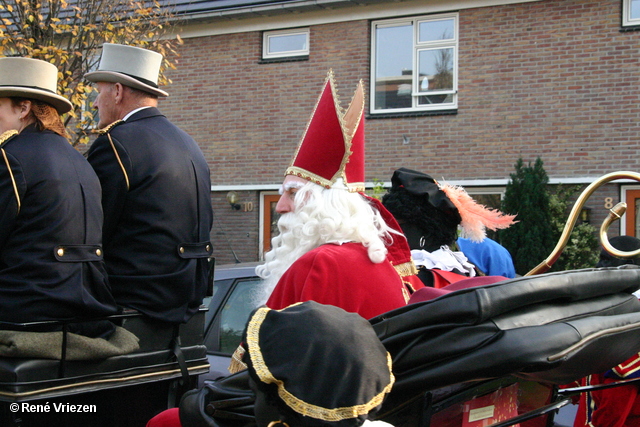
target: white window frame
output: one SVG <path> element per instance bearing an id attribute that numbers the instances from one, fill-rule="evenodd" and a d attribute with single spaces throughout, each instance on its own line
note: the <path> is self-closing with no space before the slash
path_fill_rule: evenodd
<path id="1" fill-rule="evenodd" d="M 263 34 L 263 50 L 262 55 L 263 59 L 285 58 L 292 57 L 309 56 L 309 51 L 310 33 L 309 28 L 303 28 L 299 29 L 292 29 L 272 31 L 265 31 Z M 270 42 L 272 38 L 295 35 L 299 35 L 301 34 L 306 36 L 306 49 L 273 53 L 269 52 Z"/>
<path id="2" fill-rule="evenodd" d="M 450 13 L 446 14 L 430 15 L 373 21 L 371 25 L 371 61 L 370 92 L 370 114 L 387 114 L 411 112 L 452 110 L 458 108 L 458 51 L 459 29 L 459 13 Z M 452 102 L 446 103 L 419 105 L 419 98 L 426 95 L 420 92 L 419 72 L 414 73 L 412 81 L 412 106 L 408 108 L 400 108 L 378 109 L 375 104 L 376 72 L 376 32 L 377 28 L 391 27 L 401 25 L 413 25 L 413 41 L 412 70 L 418 70 L 418 56 L 421 51 L 442 48 L 453 48 L 453 84 L 451 90 L 429 92 L 428 95 L 448 94 L 452 95 Z M 419 24 L 423 22 L 448 20 L 453 18 L 454 24 L 454 38 L 447 40 L 441 40 L 425 42 L 418 42 L 419 36 Z"/>
<path id="3" fill-rule="evenodd" d="M 631 26 L 640 26 L 640 18 L 631 19 L 631 6 L 632 0 L 622 0 L 622 27 Z"/>

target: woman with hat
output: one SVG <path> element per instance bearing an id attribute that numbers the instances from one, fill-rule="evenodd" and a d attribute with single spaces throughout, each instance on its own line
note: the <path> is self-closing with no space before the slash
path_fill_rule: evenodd
<path id="1" fill-rule="evenodd" d="M 102 260 L 101 233 L 102 222 L 101 191 L 98 179 L 86 159 L 69 144 L 60 115 L 72 110 L 72 103 L 56 93 L 58 70 L 53 64 L 35 59 L 13 57 L 0 59 L 0 321 L 24 322 L 78 318 L 93 318 L 116 313 L 116 305 L 111 295 Z M 103 336 L 113 332 L 113 325 L 103 322 L 82 327 L 78 325 L 77 331 L 89 336 Z"/>

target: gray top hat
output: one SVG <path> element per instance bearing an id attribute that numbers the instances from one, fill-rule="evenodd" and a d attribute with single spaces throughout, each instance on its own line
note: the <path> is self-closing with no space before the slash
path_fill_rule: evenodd
<path id="1" fill-rule="evenodd" d="M 56 93 L 57 89 L 58 71 L 57 67 L 50 63 L 40 60 L 28 58 L 16 57 L 5 57 L 0 59 L 0 97 L 19 97 L 35 99 L 49 103 L 61 114 L 65 113 L 71 110 L 72 106 L 71 102 Z"/>
<path id="2" fill-rule="evenodd" d="M 168 93 L 158 88 L 158 76 L 163 57 L 160 53 L 137 47 L 117 44 L 105 43 L 103 46 L 102 56 L 97 71 L 91 72 L 84 75 L 86 79 L 93 82 L 109 82 L 118 83 L 159 96 L 167 97 Z"/>

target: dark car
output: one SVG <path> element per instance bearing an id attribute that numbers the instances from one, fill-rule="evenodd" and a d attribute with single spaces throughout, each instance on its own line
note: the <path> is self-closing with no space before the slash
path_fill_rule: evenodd
<path id="1" fill-rule="evenodd" d="M 209 373 L 200 376 L 200 384 L 205 380 L 229 375 L 228 369 L 232 354 L 239 345 L 245 325 L 251 312 L 259 305 L 258 296 L 262 282 L 255 272 L 255 267 L 261 263 L 258 262 L 216 265 L 214 275 L 213 296 L 203 302 L 209 309 L 206 316 L 205 325 L 205 344 L 207 348 L 207 357 L 211 366 Z"/>

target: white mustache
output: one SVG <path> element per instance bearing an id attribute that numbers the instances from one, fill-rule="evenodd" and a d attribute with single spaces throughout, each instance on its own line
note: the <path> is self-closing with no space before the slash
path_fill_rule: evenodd
<path id="1" fill-rule="evenodd" d="M 296 214 L 290 212 L 288 213 L 282 214 L 278 220 L 277 224 L 278 230 L 282 233 L 286 232 L 291 230 L 292 226 L 296 223 L 297 218 Z"/>

